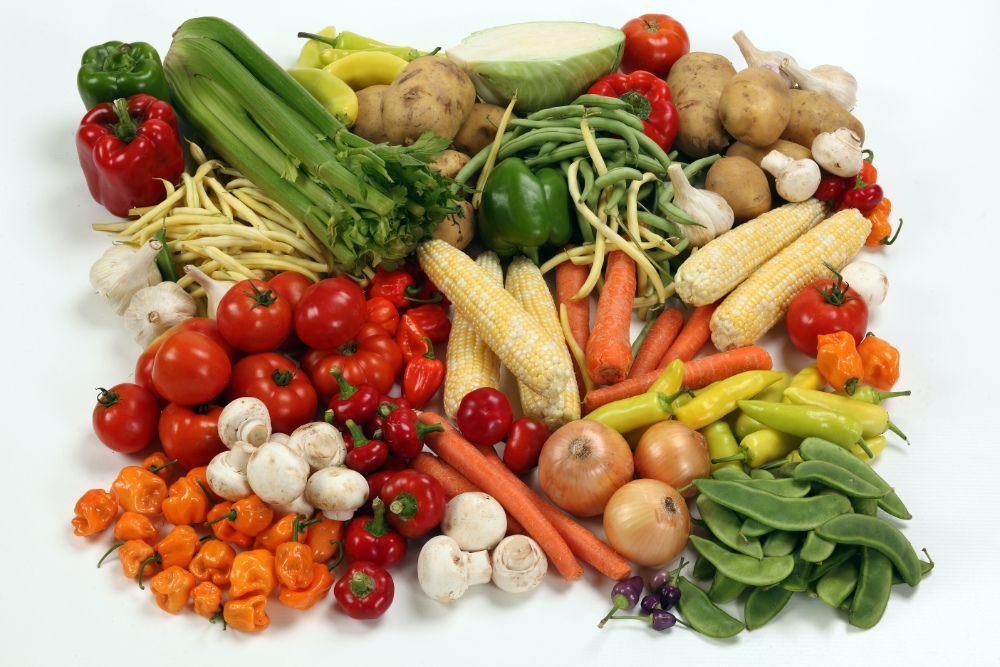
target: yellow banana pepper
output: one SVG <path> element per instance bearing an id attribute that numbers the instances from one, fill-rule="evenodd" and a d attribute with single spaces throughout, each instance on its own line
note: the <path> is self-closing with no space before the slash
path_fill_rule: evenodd
<path id="1" fill-rule="evenodd" d="M 332 49 L 330 45 L 322 41 L 314 39 L 309 39 L 302 47 L 300 54 L 296 63 L 296 67 L 322 68 L 329 60 L 323 62 L 324 52 Z M 335 27 L 331 26 L 327 26 L 315 34 L 332 40 L 337 37 L 337 31 Z"/>
<path id="2" fill-rule="evenodd" d="M 343 81 L 326 70 L 306 67 L 289 68 L 288 73 L 333 115 L 349 127 L 354 123 L 358 115 L 359 107 L 357 96 L 352 88 Z"/>
<path id="3" fill-rule="evenodd" d="M 388 85 L 398 76 L 407 65 L 407 61 L 397 56 L 385 52 L 367 51 L 357 51 L 326 65 L 323 69 L 344 81 L 355 91 L 374 85 L 384 84 Z"/>

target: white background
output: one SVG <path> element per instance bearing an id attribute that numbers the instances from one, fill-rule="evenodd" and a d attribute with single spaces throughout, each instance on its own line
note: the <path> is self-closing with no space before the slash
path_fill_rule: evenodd
<path id="1" fill-rule="evenodd" d="M 0 247 L 5 273 L 2 289 L 2 448 L 0 560 L 0 661 L 4 664 L 312 664 L 535 664 L 723 661 L 782 664 L 998 664 L 1000 522 L 997 508 L 1000 441 L 995 430 L 998 392 L 996 289 L 996 127 L 996 3 L 608 2 L 354 2 L 212 3 L 201 1 L 103 2 L 19 3 L 2 20 L 4 75 Z M 917 547 L 928 547 L 938 566 L 917 591 L 897 586 L 884 619 L 874 631 L 858 631 L 820 602 L 799 595 L 772 625 L 729 642 L 715 642 L 679 628 L 661 635 L 629 622 L 600 631 L 594 625 L 606 609 L 609 584 L 589 570 L 584 580 L 568 586 L 554 575 L 529 598 L 513 598 L 480 587 L 449 608 L 431 602 L 416 590 L 414 557 L 392 572 L 398 584 L 395 604 L 380 622 L 353 622 L 327 601 L 306 613 L 290 612 L 271 602 L 272 627 L 258 637 L 223 631 L 191 613 L 170 617 L 121 575 L 116 562 L 98 572 L 93 566 L 110 537 L 91 543 L 71 535 L 72 506 L 84 489 L 108 486 L 125 458 L 102 448 L 89 429 L 95 387 L 129 380 L 139 350 L 87 283 L 88 268 L 110 241 L 89 228 L 109 216 L 90 199 L 77 163 L 72 133 L 84 111 L 74 84 L 81 51 L 109 39 L 149 41 L 165 54 L 173 30 L 186 18 L 211 13 L 233 20 L 279 61 L 291 65 L 301 45 L 295 33 L 332 24 L 395 43 L 449 47 L 475 28 L 534 19 L 587 20 L 617 26 L 644 11 L 668 11 L 686 24 L 694 50 L 719 51 L 741 64 L 730 34 L 742 28 L 762 46 L 787 50 L 808 66 L 829 62 L 845 66 L 860 80 L 859 108 L 885 189 L 907 224 L 898 244 L 875 258 L 892 276 L 889 297 L 870 325 L 903 351 L 902 387 L 914 389 L 913 398 L 892 401 L 893 418 L 911 435 L 912 448 L 893 442 L 878 464 L 916 517 L 904 530 Z M 786 350 L 775 355 L 778 368 L 797 368 L 804 360 Z"/>

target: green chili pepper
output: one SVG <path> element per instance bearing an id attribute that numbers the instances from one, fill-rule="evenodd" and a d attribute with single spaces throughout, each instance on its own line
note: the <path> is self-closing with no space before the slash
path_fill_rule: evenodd
<path id="1" fill-rule="evenodd" d="M 744 584 L 756 586 L 765 586 L 779 583 L 790 574 L 794 566 L 794 562 L 792 556 L 755 558 L 730 551 L 710 540 L 692 534 L 690 541 L 692 546 L 715 566 L 716 571 Z"/>
<path id="2" fill-rule="evenodd" d="M 826 561 L 833 553 L 836 547 L 835 543 L 826 540 L 818 536 L 815 531 L 809 531 L 806 535 L 799 553 L 800 557 L 807 562 L 820 563 Z"/>
<path id="3" fill-rule="evenodd" d="M 796 465 L 794 472 L 794 479 L 819 483 L 836 490 L 851 498 L 871 498 L 878 499 L 887 493 L 840 466 L 826 461 L 812 460 Z"/>
<path id="4" fill-rule="evenodd" d="M 783 498 L 738 482 L 728 482 L 705 479 L 697 479 L 695 485 L 699 491 L 719 503 L 740 514 L 776 529 L 798 531 L 811 530 L 840 515 L 851 511 L 851 505 L 847 498 L 838 494 L 834 495 L 821 495 L 804 498 Z"/>
<path id="5" fill-rule="evenodd" d="M 816 585 L 816 594 L 823 602 L 835 609 L 839 608 L 854 591 L 858 580 L 858 566 L 853 558 L 847 560 L 830 570 L 819 579 Z"/>
<path id="6" fill-rule="evenodd" d="M 675 407 L 674 414 L 678 420 L 693 429 L 699 429 L 718 420 L 736 409 L 738 401 L 754 396 L 765 388 L 781 379 L 782 374 L 772 371 L 746 371 L 716 383 L 683 406 Z"/>
<path id="7" fill-rule="evenodd" d="M 138 93 L 144 93 L 168 102 L 170 94 L 158 52 L 150 44 L 143 42 L 124 43 L 120 41 L 110 41 L 85 50 L 77 78 L 78 90 L 86 108 L 90 109 L 102 102 L 111 102 L 119 98 L 125 98 Z"/>
<path id="8" fill-rule="evenodd" d="M 904 396 L 909 396 L 912 392 L 909 390 L 894 392 L 882 392 L 868 385 L 857 385 L 854 389 L 853 393 L 848 394 L 846 391 L 841 392 L 837 392 L 837 395 L 848 396 L 853 399 L 869 403 L 878 404 L 889 398 Z"/>
<path id="9" fill-rule="evenodd" d="M 818 527 L 816 532 L 821 538 L 841 544 L 850 544 L 877 549 L 889 558 L 905 582 L 912 587 L 918 584 L 921 577 L 919 559 L 910 542 L 894 525 L 879 517 L 850 513 L 835 517 Z"/>
<path id="10" fill-rule="evenodd" d="M 846 448 L 857 442 L 870 458 L 872 454 L 862 439 L 863 428 L 861 422 L 830 410 L 811 406 L 786 404 L 747 400 L 738 401 L 738 407 L 752 417 L 772 428 L 785 433 L 802 438 L 813 436 L 822 438 Z"/>
<path id="11" fill-rule="evenodd" d="M 822 391 L 790 387 L 783 393 L 793 404 L 812 406 L 832 411 L 855 420 L 862 424 L 862 437 L 872 437 L 880 435 L 885 432 L 887 428 L 907 441 L 906 436 L 892 423 L 886 410 L 879 405 Z"/>
<path id="12" fill-rule="evenodd" d="M 861 565 L 856 588 L 848 616 L 850 624 L 863 629 L 874 627 L 880 620 L 886 608 L 891 591 L 893 566 L 888 557 L 876 549 L 864 548 L 862 552 Z"/>
<path id="13" fill-rule="evenodd" d="M 722 639 L 732 637 L 740 633 L 744 628 L 743 623 L 730 615 L 713 603 L 705 592 L 698 586 L 684 577 L 680 577 L 677 585 L 681 592 L 681 597 L 678 603 L 678 609 L 686 622 L 694 629 L 700 633 L 710 637 Z"/>
<path id="14" fill-rule="evenodd" d="M 713 461 L 717 459 L 728 459 L 722 462 L 712 464 L 713 478 L 715 472 L 721 469 L 728 468 L 739 469 L 742 473 L 742 462 L 728 458 L 739 453 L 739 446 L 728 423 L 720 420 L 703 427 L 700 431 L 706 440 L 710 457 Z"/>
<path id="15" fill-rule="evenodd" d="M 766 556 L 778 557 L 792 554 L 798 544 L 798 534 L 790 531 L 772 531 L 767 537 L 763 544 L 763 554 Z"/>
<path id="16" fill-rule="evenodd" d="M 784 390 L 790 386 L 791 380 L 787 373 L 782 373 L 782 377 L 777 381 L 763 390 L 753 397 L 756 400 L 761 400 L 771 402 L 782 402 Z M 763 424 L 741 412 L 737 417 L 733 425 L 733 429 L 737 438 L 741 440 L 752 432 L 766 428 Z"/>
<path id="17" fill-rule="evenodd" d="M 752 631 L 761 627 L 769 622 L 783 610 L 794 593 L 779 586 L 767 587 L 755 588 L 747 597 L 744 607 L 744 617 L 747 629 Z"/>
<path id="18" fill-rule="evenodd" d="M 724 604 L 732 601 L 738 598 L 747 587 L 747 585 L 730 578 L 718 571 L 716 571 L 711 585 L 708 591 L 709 599 L 716 604 Z"/>
<path id="19" fill-rule="evenodd" d="M 696 501 L 700 516 L 713 535 L 725 545 L 748 556 L 759 559 L 764 556 L 760 541 L 755 537 L 745 536 L 741 531 L 742 521 L 737 514 L 710 499 L 703 495 L 699 495 Z"/>

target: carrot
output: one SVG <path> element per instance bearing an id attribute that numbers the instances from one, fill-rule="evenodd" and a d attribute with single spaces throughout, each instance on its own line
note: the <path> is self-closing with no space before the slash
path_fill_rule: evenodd
<path id="1" fill-rule="evenodd" d="M 575 555 L 609 578 L 616 580 L 621 579 L 631 574 L 631 564 L 590 531 L 559 510 L 552 506 L 510 471 L 492 448 L 487 448 L 484 452 L 489 465 L 506 478 L 513 484 L 519 485 L 537 507 L 566 541 Z"/>
<path id="2" fill-rule="evenodd" d="M 574 301 L 573 296 L 577 294 L 587 278 L 589 271 L 587 266 L 575 264 L 571 261 L 564 261 L 556 267 L 556 290 L 558 303 L 566 306 L 570 330 L 574 338 L 581 349 L 585 348 L 590 335 L 590 300 L 588 296 Z M 577 377 L 578 386 L 583 387 L 583 373 L 585 369 L 580 368 L 574 361 L 574 366 Z"/>
<path id="3" fill-rule="evenodd" d="M 676 358 L 686 362 L 694 358 L 699 351 L 709 339 L 711 334 L 709 324 L 713 313 L 719 302 L 696 308 L 680 332 L 661 358 L 657 368 L 664 368 Z"/>
<path id="4" fill-rule="evenodd" d="M 695 359 L 685 364 L 684 385 L 692 389 L 698 389 L 741 372 L 752 370 L 770 370 L 772 366 L 772 359 L 767 351 L 755 345 L 751 345 Z M 657 370 L 632 378 L 613 386 L 599 388 L 587 393 L 584 402 L 584 409 L 589 412 L 608 403 L 640 394 L 646 391 L 662 372 L 662 368 Z"/>
<path id="5" fill-rule="evenodd" d="M 657 317 L 641 346 L 629 373 L 630 378 L 655 370 L 658 366 L 659 361 L 674 341 L 681 330 L 684 320 L 682 312 L 675 308 L 669 308 L 662 311 Z"/>
<path id="6" fill-rule="evenodd" d="M 428 412 L 422 412 L 418 418 L 425 424 L 441 424 L 445 430 L 427 434 L 425 443 L 441 458 L 483 491 L 491 495 L 522 524 L 529 535 L 536 540 L 560 574 L 569 581 L 581 577 L 584 572 L 566 542 L 534 504 L 521 486 L 512 483 L 509 478 L 499 473 L 476 447 L 466 440 L 441 416 Z"/>
<path id="7" fill-rule="evenodd" d="M 597 305 L 594 325 L 585 348 L 588 374 L 596 384 L 614 384 L 623 380 L 627 377 L 632 361 L 630 337 L 630 326 L 636 282 L 635 262 L 622 251 L 614 251 L 608 255 L 603 287 Z"/>
<path id="8" fill-rule="evenodd" d="M 462 493 L 471 492 L 480 492 L 479 488 L 474 485 L 465 477 L 451 466 L 432 454 L 422 452 L 410 462 L 413 468 L 434 478 L 441 484 L 447 497 L 452 498 Z M 523 534 L 523 529 L 519 522 L 507 513 L 507 534 Z"/>

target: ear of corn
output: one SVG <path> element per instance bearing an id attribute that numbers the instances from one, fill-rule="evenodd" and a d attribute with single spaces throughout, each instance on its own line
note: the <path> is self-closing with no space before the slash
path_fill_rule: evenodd
<path id="1" fill-rule="evenodd" d="M 833 215 L 796 240 L 766 263 L 731 293 L 714 312 L 710 322 L 713 343 L 720 351 L 753 344 L 779 321 L 790 303 L 801 290 L 815 280 L 830 276 L 823 261 L 840 270 L 860 250 L 872 224 L 856 209 L 846 209 Z"/>
<path id="2" fill-rule="evenodd" d="M 538 267 L 526 257 L 520 256 L 511 261 L 507 274 L 506 288 L 553 340 L 560 342 L 560 365 L 570 378 L 556 398 L 546 398 L 533 391 L 522 382 L 518 382 L 523 412 L 527 416 L 540 419 L 553 430 L 566 423 L 580 418 L 580 397 L 568 349 L 564 343 L 563 334 L 552 295 Z"/>
<path id="3" fill-rule="evenodd" d="M 492 284 L 467 254 L 440 240 L 434 239 L 423 243 L 418 247 L 417 254 L 421 267 L 438 288 L 451 300 L 457 311 L 469 320 L 477 334 L 486 342 L 512 374 L 530 388 L 548 398 L 556 399 L 573 376 L 571 369 L 566 369 L 560 362 L 560 347 L 502 285 Z"/>
<path id="4" fill-rule="evenodd" d="M 819 200 L 811 199 L 804 202 L 787 204 L 740 225 L 713 240 L 691 255 L 678 269 L 674 282 L 676 292 L 684 302 L 697 306 L 713 303 L 730 292 L 761 266 L 797 238 L 817 224 L 825 214 L 826 206 Z"/>
<path id="5" fill-rule="evenodd" d="M 443 397 L 443 402 L 446 413 L 450 418 L 454 419 L 461 401 L 466 394 L 480 387 L 500 388 L 500 363 L 498 358 L 484 341 L 476 333 L 471 322 L 457 310 L 453 317 L 451 332 L 449 336 L 446 360 L 446 373 Z M 475 263 L 491 283 L 499 286 L 503 286 L 503 274 L 499 257 L 491 251 L 480 253 Z"/>

